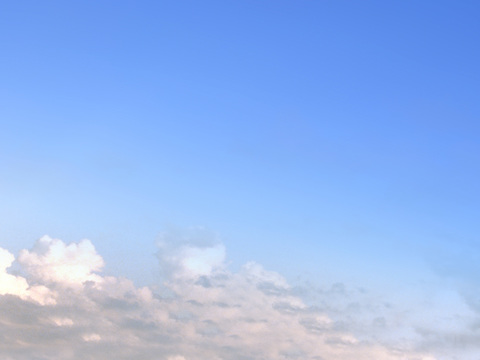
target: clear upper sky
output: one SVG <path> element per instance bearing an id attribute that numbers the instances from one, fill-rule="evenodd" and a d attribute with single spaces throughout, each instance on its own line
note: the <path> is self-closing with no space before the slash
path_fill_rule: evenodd
<path id="1" fill-rule="evenodd" d="M 480 1 L 207 0 L 195 1 L 1 1 L 0 2 L 0 322 L 9 328 L 0 337 L 0 356 L 12 359 L 100 359 L 106 356 L 170 360 L 226 359 L 367 359 L 478 360 L 480 352 L 480 237 L 480 168 Z"/>
<path id="2" fill-rule="evenodd" d="M 293 279 L 298 275 L 316 281 L 353 281 L 359 284 L 390 279 L 413 281 L 422 265 L 443 276 L 459 277 L 478 285 L 478 239 L 480 152 L 479 2 L 475 1 L 202 1 L 13 1 L 0 4 L 0 243 L 15 253 L 46 233 L 69 242 L 89 237 L 106 260 L 108 272 L 125 275 L 140 283 L 151 281 L 159 234 L 170 227 L 205 226 L 222 239 L 233 268 L 253 259 Z"/>

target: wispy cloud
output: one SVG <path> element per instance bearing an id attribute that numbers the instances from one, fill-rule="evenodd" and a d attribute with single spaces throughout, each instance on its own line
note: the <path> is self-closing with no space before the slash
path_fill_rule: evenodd
<path id="1" fill-rule="evenodd" d="M 160 240 L 158 256 L 164 275 L 164 282 L 147 287 L 137 287 L 128 279 L 102 275 L 103 260 L 89 240 L 69 244 L 44 236 L 29 250 L 22 250 L 17 259 L 22 275 L 13 275 L 7 272 L 15 257 L 6 250 L 0 249 L 0 356 L 4 359 L 26 360 L 81 359 L 146 359 L 185 360 L 220 359 L 229 360 L 252 359 L 401 360 L 435 360 L 431 347 L 420 348 L 422 339 L 435 343 L 442 335 L 433 335 L 426 329 L 413 331 L 418 341 L 395 341 L 379 334 L 397 330 L 389 305 L 370 298 L 361 290 L 351 290 L 341 283 L 325 290 L 293 288 L 280 274 L 268 270 L 254 262 L 247 263 L 237 272 L 230 271 L 226 264 L 225 248 L 220 242 L 189 237 L 172 238 L 170 234 Z M 307 291 L 316 292 L 319 299 L 315 305 L 307 304 L 302 294 Z"/>

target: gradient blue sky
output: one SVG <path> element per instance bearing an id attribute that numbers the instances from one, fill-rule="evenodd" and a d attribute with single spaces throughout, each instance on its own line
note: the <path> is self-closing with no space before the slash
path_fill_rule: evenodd
<path id="1" fill-rule="evenodd" d="M 222 240 L 233 269 L 252 259 L 294 281 L 298 276 L 313 283 L 340 281 L 392 291 L 416 287 L 435 273 L 441 279 L 457 279 L 469 289 L 478 288 L 480 245 L 478 238 L 480 153 L 479 3 L 475 1 L 203 1 L 4 1 L 0 6 L 1 79 L 0 93 L 0 245 L 16 254 L 45 233 L 68 242 L 89 238 L 106 261 L 106 273 L 125 276 L 142 285 L 156 280 L 157 244 L 161 233 L 173 228 L 205 227 Z"/>

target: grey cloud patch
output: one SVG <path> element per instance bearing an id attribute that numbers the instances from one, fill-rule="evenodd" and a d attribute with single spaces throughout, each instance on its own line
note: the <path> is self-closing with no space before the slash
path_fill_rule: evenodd
<path id="1" fill-rule="evenodd" d="M 206 320 L 202 321 L 197 328 L 197 332 L 200 334 L 204 336 L 209 336 L 207 337 L 216 336 L 222 334 L 221 330 L 220 329 L 214 321 L 210 320 Z"/>
<path id="2" fill-rule="evenodd" d="M 206 288 L 208 288 L 212 287 L 212 285 L 209 279 L 205 276 L 200 276 L 202 277 L 199 277 L 195 284 L 198 285 L 202 286 Z"/>
<path id="3" fill-rule="evenodd" d="M 193 320 L 195 317 L 193 313 L 189 311 L 185 310 L 182 310 L 175 313 L 170 313 L 169 316 L 172 319 L 182 322 L 187 322 Z"/>
<path id="4" fill-rule="evenodd" d="M 280 287 L 275 284 L 271 282 L 262 282 L 257 285 L 257 288 L 263 292 L 264 294 L 274 296 L 280 296 L 285 295 L 290 293 L 290 291 L 284 287 Z"/>
<path id="5" fill-rule="evenodd" d="M 321 320 L 314 318 L 303 318 L 300 320 L 300 324 L 304 326 L 308 331 L 316 333 L 324 333 L 330 329 L 332 328 L 331 321 L 330 321 L 326 318 L 322 320 Z"/>
<path id="6" fill-rule="evenodd" d="M 424 328 L 418 328 L 417 331 L 422 337 L 422 341 L 418 347 L 420 351 L 430 348 L 435 348 L 442 358 L 452 359 L 473 360 L 477 360 L 479 355 L 480 331 L 471 329 L 444 331 L 432 331 L 432 329 Z M 460 356 L 458 349 L 463 349 Z"/>
<path id="7" fill-rule="evenodd" d="M 272 308 L 284 314 L 297 314 L 303 312 L 305 308 L 298 305 L 295 305 L 288 302 L 276 302 L 272 304 Z"/>
<path id="8" fill-rule="evenodd" d="M 286 351 L 281 354 L 284 358 L 289 359 L 303 359 L 308 356 L 308 355 L 304 353 L 301 349 L 297 349 L 293 348 L 292 350 Z"/>

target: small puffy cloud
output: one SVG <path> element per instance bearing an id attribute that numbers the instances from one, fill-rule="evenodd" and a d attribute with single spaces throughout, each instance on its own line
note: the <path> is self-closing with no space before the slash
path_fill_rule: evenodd
<path id="1" fill-rule="evenodd" d="M 78 244 L 72 243 L 67 245 L 60 240 L 45 236 L 39 239 L 32 250 L 21 250 L 18 260 L 22 266 L 35 280 L 47 283 L 55 283 L 73 286 L 77 285 L 81 285 L 88 281 L 99 282 L 102 278 L 94 273 L 103 269 L 104 263 L 102 257 L 98 255 L 92 243 L 88 240 L 82 240 Z"/>
<path id="2" fill-rule="evenodd" d="M 95 333 L 90 333 L 92 334 L 86 334 L 82 336 L 83 340 L 87 342 L 97 342 L 101 340 L 101 336 L 100 335 Z"/>
<path id="3" fill-rule="evenodd" d="M 72 319 L 68 318 L 60 318 L 56 317 L 51 320 L 58 326 L 72 326 L 73 324 L 73 323 Z"/>
<path id="4" fill-rule="evenodd" d="M 220 268 L 224 264 L 225 256 L 225 249 L 223 245 L 215 245 L 215 246 L 203 248 L 199 248 L 190 246 L 180 246 L 175 252 L 163 257 L 171 264 L 175 264 L 176 271 L 172 274 L 176 277 L 190 277 L 194 278 L 200 276 L 210 275 L 214 271 Z"/>
<path id="5" fill-rule="evenodd" d="M 214 272 L 221 269 L 224 265 L 226 255 L 225 246 L 217 241 L 215 235 L 201 228 L 195 228 L 188 231 L 179 232 L 178 230 L 173 233 L 169 232 L 161 235 L 158 244 L 159 250 L 157 254 L 160 261 L 160 265 L 163 272 L 166 277 L 180 278 L 184 277 L 189 278 L 195 278 L 199 276 L 211 275 Z"/>

